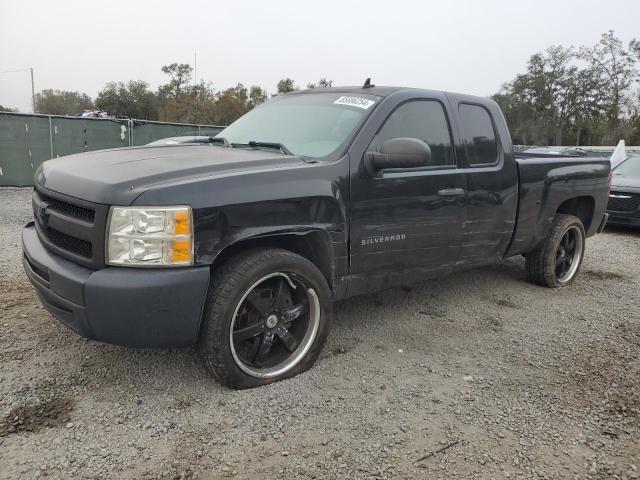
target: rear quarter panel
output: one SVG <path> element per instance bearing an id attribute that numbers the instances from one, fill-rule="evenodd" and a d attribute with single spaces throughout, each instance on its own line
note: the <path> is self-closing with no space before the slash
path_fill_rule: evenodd
<path id="1" fill-rule="evenodd" d="M 610 164 L 608 159 L 598 158 L 571 158 L 553 157 L 548 159 L 538 158 L 517 159 L 519 186 L 519 197 L 517 218 L 514 237 L 506 256 L 510 256 L 530 252 L 547 236 L 554 218 L 563 203 L 574 198 L 585 197 L 591 200 L 593 207 L 589 216 L 589 220 L 585 226 L 587 236 L 594 235 L 605 211 L 608 198 Z"/>

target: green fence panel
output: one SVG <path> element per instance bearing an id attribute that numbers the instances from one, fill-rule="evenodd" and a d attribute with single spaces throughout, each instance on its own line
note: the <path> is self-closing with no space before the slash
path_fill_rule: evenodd
<path id="1" fill-rule="evenodd" d="M 48 117 L 15 115 L 0 113 L 0 185 L 27 186 L 31 185 L 35 171 L 42 162 L 50 158 L 49 127 Z"/>
<path id="2" fill-rule="evenodd" d="M 145 145 L 150 142 L 163 138 L 172 137 L 176 137 L 180 135 L 198 135 L 198 127 L 191 127 L 190 125 L 185 127 L 178 127 L 174 125 L 159 123 L 134 123 L 133 128 L 133 145 Z"/>
<path id="3" fill-rule="evenodd" d="M 144 145 L 153 141 L 165 138 L 179 136 L 191 136 L 216 134 L 225 127 L 208 126 L 183 124 L 155 123 L 134 121 L 133 128 L 133 145 Z"/>
<path id="4" fill-rule="evenodd" d="M 52 158 L 95 150 L 142 145 L 167 137 L 196 135 L 215 135 L 225 127 L 206 125 L 177 124 L 123 119 L 103 119 L 21 114 L 0 112 L 0 186 L 31 186 L 36 168 L 44 161 Z"/>
<path id="5" fill-rule="evenodd" d="M 177 135 L 175 126 L 168 124 L 160 124 L 140 123 L 136 122 L 133 126 L 133 131 L 132 144 L 136 146 L 143 145 L 162 138 L 172 137 Z M 192 130 L 187 133 L 183 135 L 193 135 Z"/>
<path id="6" fill-rule="evenodd" d="M 87 150 L 96 150 L 112 148 L 129 147 L 129 124 L 128 120 L 112 120 L 86 119 L 85 121 Z"/>
<path id="7" fill-rule="evenodd" d="M 54 117 L 51 119 L 52 129 L 53 157 L 57 157 L 79 153 L 85 152 L 85 144 L 84 121 L 71 118 L 62 118 Z"/>
<path id="8" fill-rule="evenodd" d="M 68 118 L 52 117 L 52 136 L 54 157 L 80 153 L 88 151 L 129 146 L 128 120 L 105 120 L 85 118 Z"/>

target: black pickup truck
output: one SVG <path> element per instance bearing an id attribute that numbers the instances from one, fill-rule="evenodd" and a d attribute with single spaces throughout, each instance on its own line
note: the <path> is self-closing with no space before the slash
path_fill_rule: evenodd
<path id="1" fill-rule="evenodd" d="M 246 114 L 206 143 L 139 147 L 91 152 L 47 161 L 36 171 L 33 201 L 34 220 L 23 231 L 24 268 L 46 309 L 72 329 L 88 339 L 128 346 L 175 346 L 197 344 L 207 367 L 218 381 L 235 388 L 258 386 L 298 374 L 313 365 L 327 337 L 335 300 L 491 263 L 524 254 L 528 279 L 546 287 L 566 286 L 575 278 L 585 253 L 585 240 L 603 229 L 610 181 L 609 160 L 601 158 L 515 157 L 505 119 L 496 103 L 485 98 L 418 89 L 366 86 L 318 89 L 280 95 Z"/>

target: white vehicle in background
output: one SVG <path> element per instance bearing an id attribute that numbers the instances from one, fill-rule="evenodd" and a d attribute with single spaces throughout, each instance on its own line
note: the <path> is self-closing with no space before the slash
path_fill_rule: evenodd
<path id="1" fill-rule="evenodd" d="M 611 162 L 611 166 L 612 170 L 617 166 L 624 161 L 630 157 L 626 153 L 625 140 L 620 140 L 613 153 L 610 158 Z"/>
<path id="2" fill-rule="evenodd" d="M 210 143 L 210 136 L 187 135 L 183 136 L 170 137 L 157 140 L 146 144 L 147 146 L 174 145 L 192 143 Z"/>
<path id="3" fill-rule="evenodd" d="M 583 157 L 587 156 L 587 152 L 579 147 L 534 147 L 526 149 L 521 153 L 528 155 L 542 156 L 546 155 L 551 156 L 568 156 Z"/>

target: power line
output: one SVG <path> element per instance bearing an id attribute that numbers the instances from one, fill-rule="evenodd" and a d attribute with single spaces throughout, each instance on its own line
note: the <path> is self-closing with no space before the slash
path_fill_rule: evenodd
<path id="1" fill-rule="evenodd" d="M 13 73 L 19 72 L 28 71 L 31 69 L 29 68 L 22 68 L 24 69 L 10 70 L 4 71 L 0 71 L 0 74 Z"/>

